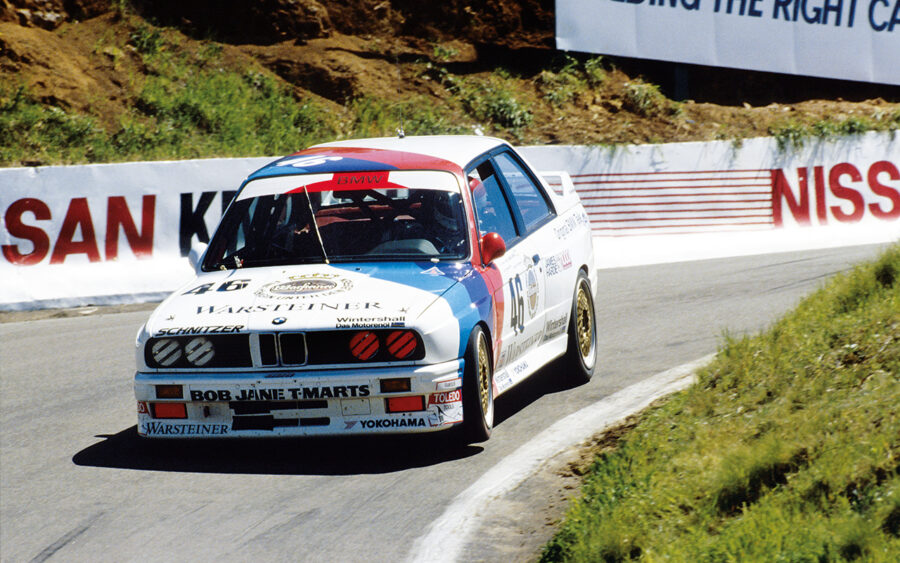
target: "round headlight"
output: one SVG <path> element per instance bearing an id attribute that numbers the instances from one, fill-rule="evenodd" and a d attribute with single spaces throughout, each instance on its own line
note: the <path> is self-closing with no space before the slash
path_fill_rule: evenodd
<path id="1" fill-rule="evenodd" d="M 172 339 L 162 339 L 157 341 L 152 345 L 151 352 L 153 359 L 160 365 L 164 367 L 171 366 L 181 358 L 182 354 L 181 348 L 176 340 Z"/>
<path id="2" fill-rule="evenodd" d="M 187 360 L 194 366 L 201 367 L 209 363 L 213 358 L 215 354 L 213 344 L 209 339 L 202 337 L 198 337 L 190 340 L 185 347 L 185 352 Z"/>

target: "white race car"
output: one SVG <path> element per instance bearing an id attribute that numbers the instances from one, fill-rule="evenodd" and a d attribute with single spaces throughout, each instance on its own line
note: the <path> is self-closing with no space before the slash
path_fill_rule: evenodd
<path id="1" fill-rule="evenodd" d="M 135 388 L 139 435 L 153 438 L 257 437 L 427 432 L 455 428 L 467 442 L 484 441 L 492 434 L 495 398 L 560 356 L 565 356 L 563 375 L 575 384 L 590 380 L 597 360 L 592 239 L 588 218 L 566 174 L 558 194 L 505 141 L 477 136 L 435 136 L 358 140 L 321 144 L 276 161 L 249 175 L 228 208 L 210 242 L 191 251 L 197 277 L 161 303 L 137 336 Z"/>

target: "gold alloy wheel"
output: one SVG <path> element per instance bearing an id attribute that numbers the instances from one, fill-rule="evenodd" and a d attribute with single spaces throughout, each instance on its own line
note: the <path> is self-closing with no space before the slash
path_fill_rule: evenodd
<path id="1" fill-rule="evenodd" d="M 578 345 L 582 359 L 588 360 L 592 352 L 594 340 L 593 336 L 594 332 L 594 314 L 590 298 L 586 291 L 584 283 L 580 283 L 577 296 L 576 315 L 576 332 Z"/>
<path id="2" fill-rule="evenodd" d="M 478 362 L 477 369 L 479 397 L 481 404 L 481 411 L 484 417 L 488 415 L 490 398 L 490 369 L 489 356 L 485 339 L 484 334 L 480 333 L 478 339 Z"/>

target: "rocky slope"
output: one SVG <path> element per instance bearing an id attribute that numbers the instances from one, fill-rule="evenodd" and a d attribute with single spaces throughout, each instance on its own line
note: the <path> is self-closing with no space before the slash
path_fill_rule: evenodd
<path id="1" fill-rule="evenodd" d="M 185 0 L 175 3 L 145 0 L 0 0 L 0 90 L 20 87 L 43 105 L 92 116 L 105 127 L 113 130 L 125 114 L 139 110 L 138 95 L 147 75 L 161 71 L 146 64 L 139 42 L 161 37 L 182 49 L 198 51 L 213 43 L 225 68 L 263 68 L 291 87 L 297 100 L 313 100 L 327 108 L 341 124 L 360 119 L 349 108 L 361 98 L 434 107 L 463 130 L 480 130 L 521 143 L 613 143 L 729 139 L 774 134 L 793 139 L 812 133 L 835 135 L 869 128 L 900 128 L 900 88 L 689 66 L 688 100 L 674 102 L 673 64 L 563 54 L 553 49 L 553 0 L 449 0 L 434 3 L 405 0 Z M 498 110 L 485 98 L 494 95 L 508 104 Z M 355 131 L 338 126 L 336 136 L 352 135 Z"/>

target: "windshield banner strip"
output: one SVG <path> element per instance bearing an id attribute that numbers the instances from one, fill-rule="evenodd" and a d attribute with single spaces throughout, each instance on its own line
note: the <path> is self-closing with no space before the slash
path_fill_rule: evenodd
<path id="1" fill-rule="evenodd" d="M 295 193 L 306 190 L 311 193 L 329 191 L 348 191 L 378 189 L 406 189 L 406 187 L 388 181 L 388 172 L 355 172 L 353 173 L 341 173 L 335 174 L 331 180 L 313 183 L 288 191 L 288 194 Z"/>
<path id="2" fill-rule="evenodd" d="M 344 191 L 382 189 L 427 189 L 458 192 L 459 186 L 456 177 L 451 173 L 439 171 L 407 171 L 380 171 L 336 173 L 304 174 L 262 178 L 250 181 L 239 194 L 237 199 L 241 200 L 268 195 L 298 193 L 305 187 L 309 193 L 332 191 Z"/>

